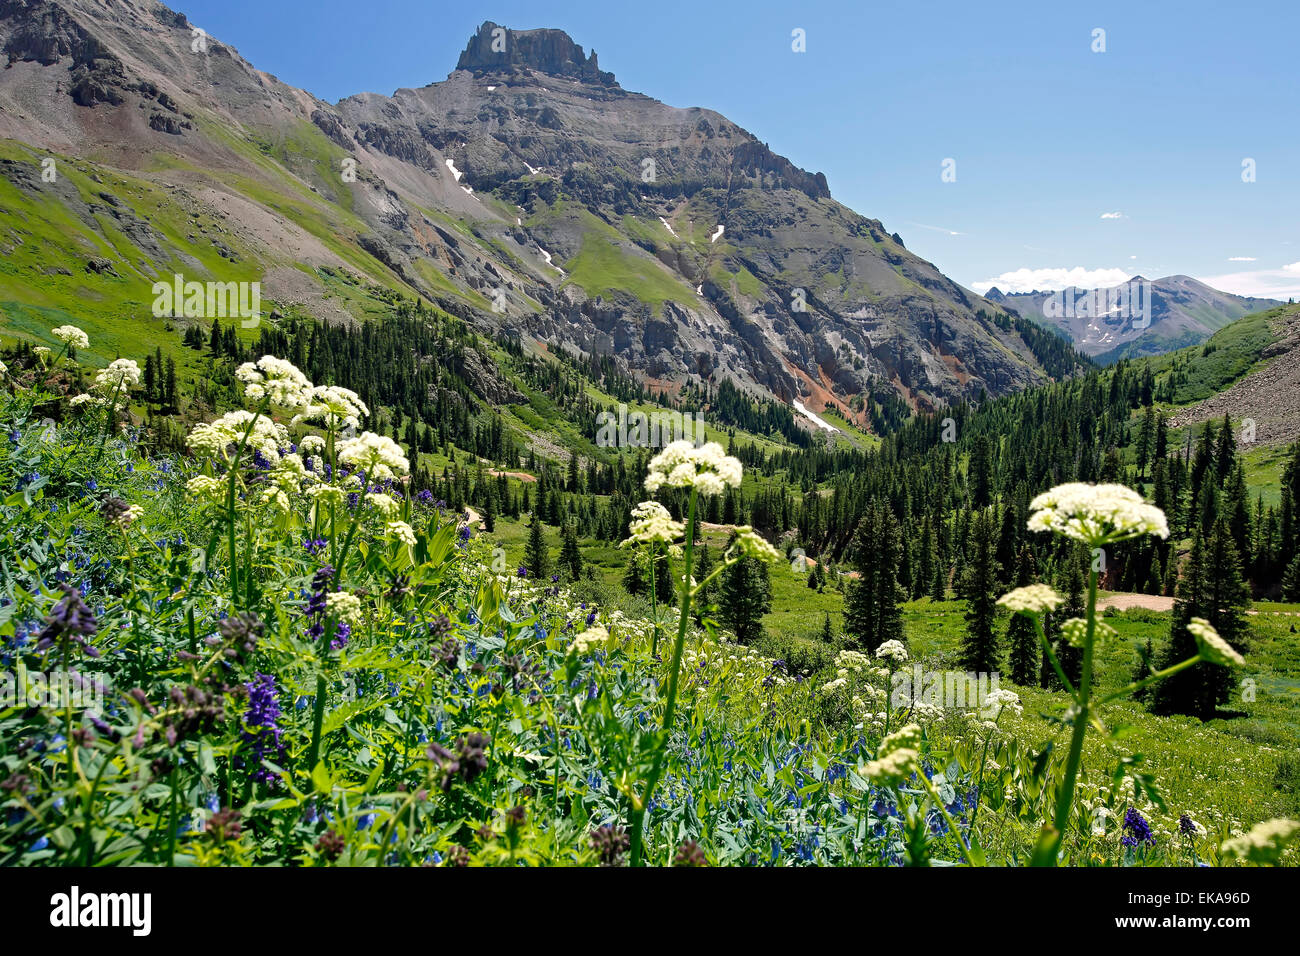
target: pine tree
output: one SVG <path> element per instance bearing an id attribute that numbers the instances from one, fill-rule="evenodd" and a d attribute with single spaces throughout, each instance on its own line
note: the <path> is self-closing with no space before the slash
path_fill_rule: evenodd
<path id="1" fill-rule="evenodd" d="M 962 581 L 961 596 L 969 603 L 965 616 L 967 627 L 959 658 L 961 666 L 968 671 L 993 673 L 999 670 L 999 656 L 998 637 L 995 625 L 997 610 L 997 579 L 993 522 L 991 511 L 985 508 L 979 512 L 972 524 L 970 545 L 971 553 Z"/>
<path id="2" fill-rule="evenodd" d="M 771 608 L 771 591 L 767 563 L 746 556 L 722 572 L 719 599 L 719 620 L 726 628 L 730 629 L 740 644 L 751 644 L 762 635 L 762 618 Z"/>
<path id="3" fill-rule="evenodd" d="M 1085 591 L 1087 578 L 1084 553 L 1081 549 L 1073 549 L 1066 563 L 1059 585 L 1065 596 L 1064 604 L 1052 614 L 1053 632 L 1059 630 L 1059 624 L 1071 619 L 1086 617 Z M 1063 671 L 1072 684 L 1077 687 L 1082 671 L 1082 650 L 1061 639 L 1056 639 L 1056 633 L 1049 633 L 1049 639 L 1054 639 L 1054 650 Z M 1048 663 L 1049 681 L 1053 686 L 1059 686 L 1059 679 Z"/>
<path id="4" fill-rule="evenodd" d="M 976 437 L 971 450 L 968 468 L 968 479 L 971 491 L 972 506 L 982 509 L 991 503 L 993 474 L 991 440 L 982 434 Z"/>
<path id="5" fill-rule="evenodd" d="M 656 548 L 651 555 L 654 566 L 653 580 L 656 600 L 661 604 L 669 605 L 675 603 L 676 590 L 672 577 L 672 572 L 670 558 L 662 549 Z"/>
<path id="6" fill-rule="evenodd" d="M 1198 644 L 1186 627 L 1193 617 L 1205 618 L 1227 642 L 1239 651 L 1244 651 L 1246 634 L 1245 609 L 1249 602 L 1249 593 L 1241 574 L 1240 562 L 1226 522 L 1218 521 L 1207 539 L 1195 535 L 1186 570 L 1180 582 L 1172 617 L 1170 636 L 1158 665 L 1161 670 L 1198 654 Z M 1221 705 L 1227 702 L 1232 687 L 1232 671 L 1209 662 L 1200 662 L 1159 682 L 1154 689 L 1152 710 L 1164 714 L 1180 713 L 1206 720 L 1213 717 Z"/>
<path id="7" fill-rule="evenodd" d="M 1009 649 L 1009 664 L 1012 682 L 1024 686 L 1033 686 L 1037 684 L 1041 670 L 1042 652 L 1036 626 L 1031 618 L 1023 614 L 1013 614 L 1007 629 L 1007 642 Z M 1018 559 L 1014 582 L 1016 587 L 1023 587 L 1035 583 L 1036 567 L 1032 552 L 1027 544 L 1022 546 Z"/>
<path id="8" fill-rule="evenodd" d="M 844 612 L 844 633 L 855 646 L 873 652 L 883 643 L 890 640 L 905 641 L 900 604 L 907 596 L 898 582 L 899 555 L 902 547 L 900 528 L 890 507 L 882 501 L 872 501 L 859 525 L 856 540 L 859 574 L 858 579 L 850 582 L 846 594 Z"/>
<path id="9" fill-rule="evenodd" d="M 1282 591 L 1284 599 L 1291 602 L 1300 601 L 1300 553 L 1298 553 L 1287 568 L 1282 581 Z"/>
<path id="10" fill-rule="evenodd" d="M 545 541 L 541 519 L 538 511 L 534 510 L 530 523 L 528 539 L 525 554 L 525 564 L 533 579 L 543 579 L 551 573 L 551 562 L 549 550 Z"/>
<path id="11" fill-rule="evenodd" d="M 648 593 L 644 564 L 643 552 L 636 550 L 630 556 L 622 578 L 622 584 L 625 590 L 632 596 L 638 596 L 644 593 Z"/>
<path id="12" fill-rule="evenodd" d="M 582 558 L 578 540 L 576 524 L 571 521 L 566 521 L 562 527 L 562 542 L 560 558 L 560 565 L 567 570 L 571 580 L 578 580 L 582 570 Z"/>
<path id="13" fill-rule="evenodd" d="M 823 625 L 819 637 L 820 642 L 825 645 L 831 645 L 834 641 L 834 634 L 829 614 L 825 612 Z"/>
<path id="14" fill-rule="evenodd" d="M 707 606 L 712 603 L 717 590 L 718 583 L 716 579 L 705 584 L 713 570 L 714 564 L 712 554 L 707 544 L 700 544 L 696 549 L 694 557 L 692 574 L 696 581 L 703 585 L 699 595 L 699 603 Z"/>

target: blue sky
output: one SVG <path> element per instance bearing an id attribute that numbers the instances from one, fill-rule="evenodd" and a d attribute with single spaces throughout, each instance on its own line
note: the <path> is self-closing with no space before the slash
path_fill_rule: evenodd
<path id="1" fill-rule="evenodd" d="M 1197 2 L 879 2 L 772 3 L 749 0 L 600 0 L 551 4 L 508 0 L 431 3 L 412 0 L 183 0 L 190 21 L 235 47 L 256 66 L 332 102 L 362 90 L 384 93 L 445 79 L 474 29 L 486 19 L 519 29 L 547 26 L 564 29 L 626 87 L 675 105 L 717 109 L 805 169 L 825 172 L 836 199 L 881 222 L 957 281 L 982 291 L 994 280 L 1004 291 L 1112 284 L 1132 275 L 1190 274 L 1232 292 L 1300 298 L 1300 134 L 1296 46 L 1300 7 L 1292 0 L 1240 4 Z M 794 29 L 805 31 L 806 53 L 791 50 Z M 955 182 L 941 180 L 944 160 L 955 160 Z M 1243 161 L 1254 160 L 1255 182 L 1243 182 Z M 1097 29 L 1104 30 L 1105 52 L 1093 52 Z"/>

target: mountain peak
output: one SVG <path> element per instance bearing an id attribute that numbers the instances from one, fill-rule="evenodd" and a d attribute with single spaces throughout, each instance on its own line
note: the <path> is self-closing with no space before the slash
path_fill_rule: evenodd
<path id="1" fill-rule="evenodd" d="M 614 74 L 600 71 L 595 50 L 589 55 L 563 30 L 546 28 L 526 30 L 512 30 L 486 20 L 470 39 L 457 64 L 457 69 L 477 73 L 509 73 L 527 69 L 552 75 L 568 77 L 607 87 L 618 87 Z"/>

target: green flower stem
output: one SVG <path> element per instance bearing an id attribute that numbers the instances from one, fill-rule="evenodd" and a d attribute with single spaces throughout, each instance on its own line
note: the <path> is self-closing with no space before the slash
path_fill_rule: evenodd
<path id="1" fill-rule="evenodd" d="M 326 683 L 325 678 L 322 673 L 317 679 L 315 699 L 313 709 L 312 737 L 308 756 L 307 767 L 309 773 L 315 768 L 319 760 L 326 692 Z"/>
<path id="2" fill-rule="evenodd" d="M 966 841 L 962 836 L 959 828 L 946 809 L 932 781 L 922 772 L 918 772 L 918 776 L 950 830 L 957 839 L 962 856 L 970 867 L 974 867 L 978 865 L 970 854 Z"/>
<path id="3" fill-rule="evenodd" d="M 1148 685 L 1173 675 L 1203 660 L 1199 654 L 1177 664 L 1151 674 L 1147 677 L 1109 695 L 1099 701 L 1099 705 L 1120 697 L 1128 695 Z"/>
<path id="4" fill-rule="evenodd" d="M 1038 635 L 1050 662 L 1058 678 L 1071 695 L 1078 702 L 1078 693 L 1066 674 L 1046 635 L 1040 618 L 1035 614 L 1033 618 Z"/>
<path id="5" fill-rule="evenodd" d="M 258 419 L 268 410 L 270 400 L 268 395 L 261 403 L 248 424 L 237 446 L 231 463 L 227 494 L 227 516 L 230 569 L 229 577 L 230 581 L 232 606 L 235 610 L 240 608 L 238 581 L 239 576 L 237 559 L 235 502 L 238 473 L 238 466 L 244 450 Z"/>
<path id="6" fill-rule="evenodd" d="M 1098 586 L 1098 574 L 1095 568 L 1090 571 L 1087 623 L 1081 679 L 1077 699 L 1077 711 L 1074 717 L 1073 730 L 1062 785 L 1058 793 L 1053 824 L 1056 831 L 1051 844 L 1050 865 L 1056 865 L 1059 851 L 1069 820 L 1089 716 L 1089 699 L 1091 690 L 1096 628 L 1096 609 Z"/>
<path id="7" fill-rule="evenodd" d="M 365 508 L 365 496 L 369 487 L 369 471 L 367 470 L 363 475 L 357 506 L 353 515 L 335 566 L 334 588 L 339 589 L 344 565 L 362 515 Z"/>
<path id="8" fill-rule="evenodd" d="M 118 382 L 110 398 L 106 412 L 104 427 L 101 431 L 94 464 L 98 464 L 103 452 L 107 437 L 115 418 L 117 398 L 121 391 L 124 381 L 124 377 L 118 379 Z"/>
<path id="9" fill-rule="evenodd" d="M 660 620 L 657 607 L 657 584 L 655 563 L 657 558 L 657 545 L 652 543 L 649 551 L 650 557 L 649 565 L 650 577 L 650 586 L 652 609 L 652 618 L 654 625 L 652 640 L 652 657 L 657 656 L 657 649 L 660 633 Z M 631 559 L 636 560 L 635 553 Z"/>
<path id="10" fill-rule="evenodd" d="M 670 670 L 663 723 L 650 774 L 642 798 L 634 809 L 631 845 L 631 867 L 642 866 L 644 817 L 662 772 L 675 712 L 679 672 L 691 607 L 691 592 L 689 586 L 692 568 L 697 491 L 692 486 L 689 498 L 683 579 L 686 583 L 682 590 L 678 631 Z"/>
<path id="11" fill-rule="evenodd" d="M 989 732 L 984 742 L 979 774 L 977 782 L 975 802 L 972 811 L 969 827 L 969 832 L 974 833 L 976 821 L 980 807 L 983 793 L 983 783 L 987 761 L 989 746 L 1006 708 L 1002 708 L 994 722 L 994 729 Z"/>

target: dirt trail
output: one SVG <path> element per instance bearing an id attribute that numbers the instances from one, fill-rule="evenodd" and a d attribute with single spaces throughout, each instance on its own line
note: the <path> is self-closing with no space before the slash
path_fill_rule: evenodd
<path id="1" fill-rule="evenodd" d="M 1098 610 L 1104 610 L 1112 606 L 1122 611 L 1138 608 L 1161 612 L 1171 611 L 1174 603 L 1174 597 L 1133 593 L 1117 593 L 1098 598 Z M 1252 615 L 1263 613 L 1284 616 L 1300 616 L 1300 612 L 1282 611 L 1260 611 L 1251 608 L 1246 613 Z"/>
<path id="2" fill-rule="evenodd" d="M 1104 610 L 1110 607 L 1114 607 L 1121 611 L 1139 608 L 1155 611 L 1166 612 L 1172 610 L 1174 598 L 1165 596 L 1134 593 L 1116 593 L 1098 599 L 1098 610 Z"/>

